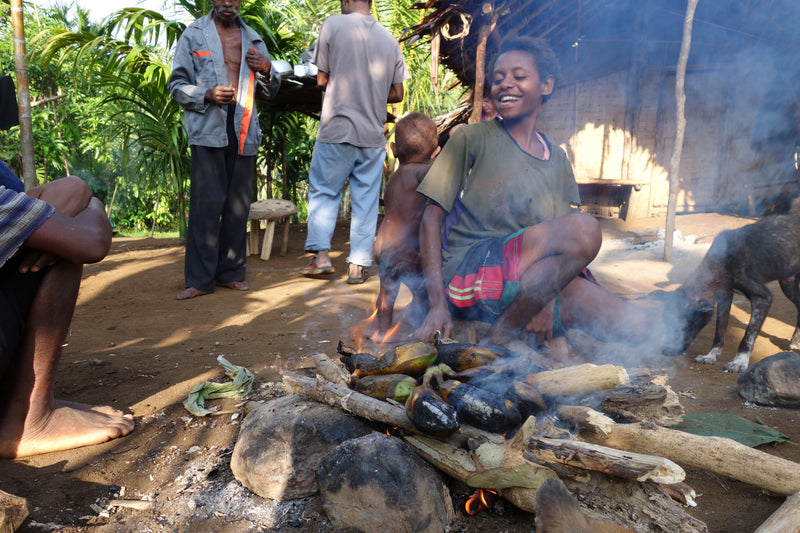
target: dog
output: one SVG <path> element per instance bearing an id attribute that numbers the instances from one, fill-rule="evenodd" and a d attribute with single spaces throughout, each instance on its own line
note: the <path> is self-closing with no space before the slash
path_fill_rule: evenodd
<path id="1" fill-rule="evenodd" d="M 769 311 L 773 296 L 765 283 L 777 280 L 783 293 L 795 306 L 798 312 L 795 329 L 789 346 L 792 351 L 800 348 L 800 215 L 788 214 L 769 216 L 737 229 L 723 231 L 714 239 L 710 248 L 698 267 L 685 283 L 675 291 L 666 294 L 663 318 L 671 340 L 661 349 L 665 355 L 678 355 L 684 353 L 700 331 L 707 325 L 716 309 L 716 327 L 712 346 L 709 352 L 694 359 L 697 363 L 714 364 L 722 352 L 734 291 L 742 293 L 751 303 L 751 317 L 734 359 L 725 366 L 725 371 L 741 373 L 747 368 L 755 342 Z"/>

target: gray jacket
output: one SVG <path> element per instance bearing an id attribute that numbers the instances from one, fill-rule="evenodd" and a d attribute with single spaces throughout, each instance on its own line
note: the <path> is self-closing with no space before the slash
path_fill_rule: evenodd
<path id="1" fill-rule="evenodd" d="M 210 12 L 188 26 L 178 41 L 173 61 L 173 70 L 168 82 L 168 88 L 172 97 L 184 108 L 184 123 L 191 145 L 210 147 L 225 147 L 228 143 L 226 132 L 226 107 L 204 100 L 206 91 L 218 85 L 228 85 L 227 73 L 225 68 L 221 43 Z M 256 110 L 254 78 L 256 74 L 250 69 L 244 57 L 251 47 L 266 57 L 270 57 L 263 39 L 237 16 L 242 34 L 241 64 L 236 99 L 234 121 L 237 136 L 240 140 L 239 155 L 250 156 L 256 154 L 262 138 Z M 280 77 L 273 68 L 269 75 L 270 93 L 275 94 L 280 84 Z M 247 117 L 244 126 L 244 141 L 242 143 L 243 117 Z"/>

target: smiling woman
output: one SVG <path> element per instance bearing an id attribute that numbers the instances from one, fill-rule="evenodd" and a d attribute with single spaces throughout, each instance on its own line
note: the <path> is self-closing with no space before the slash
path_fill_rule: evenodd
<path id="1" fill-rule="evenodd" d="M 436 330 L 450 336 L 454 319 L 492 322 L 488 335 L 492 342 L 503 344 L 531 333 L 540 344 L 564 333 L 566 328 L 576 327 L 602 340 L 612 334 L 617 341 L 645 342 L 647 318 L 643 311 L 606 291 L 594 282 L 586 267 L 600 249 L 601 237 L 598 221 L 578 211 L 581 197 L 566 153 L 537 130 L 537 120 L 542 106 L 555 87 L 556 59 L 546 42 L 529 38 L 514 38 L 503 43 L 492 69 L 491 99 L 501 118 L 460 127 L 447 143 L 417 190 L 431 200 L 424 213 L 420 233 L 422 260 L 431 311 L 415 337 L 419 339 L 430 338 Z"/>

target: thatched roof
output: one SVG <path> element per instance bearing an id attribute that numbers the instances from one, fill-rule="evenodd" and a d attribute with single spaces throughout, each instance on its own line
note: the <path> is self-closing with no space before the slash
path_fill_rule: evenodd
<path id="1" fill-rule="evenodd" d="M 673 67 L 677 61 L 682 38 L 686 0 L 511 0 L 495 2 L 480 0 L 429 0 L 412 7 L 428 11 L 423 21 L 409 31 L 403 40 L 432 39 L 432 44 L 439 47 L 438 60 L 455 73 L 464 86 L 472 87 L 475 80 L 475 60 L 480 27 L 490 22 L 492 15 L 497 14 L 496 26 L 488 39 L 486 64 L 491 66 L 493 50 L 503 38 L 519 35 L 547 38 L 561 60 L 562 84 L 589 79 L 627 68 L 635 61 L 650 66 Z M 800 3 L 796 0 L 700 0 L 695 14 L 691 48 L 690 68 L 701 68 L 718 63 L 746 48 L 762 45 L 780 52 L 786 51 L 796 56 L 800 42 Z"/>

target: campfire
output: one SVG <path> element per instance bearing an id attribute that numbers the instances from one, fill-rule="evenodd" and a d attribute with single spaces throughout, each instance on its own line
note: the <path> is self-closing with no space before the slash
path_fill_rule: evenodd
<path id="1" fill-rule="evenodd" d="M 500 347 L 487 347 L 438 339 L 433 342 L 398 344 L 377 355 L 339 343 L 340 363 L 322 352 L 313 356 L 316 367 L 313 374 L 287 373 L 283 382 L 290 392 L 334 406 L 359 417 L 385 425 L 386 434 L 399 438 L 439 471 L 476 490 L 466 501 L 465 513 L 472 514 L 491 507 L 499 497 L 523 510 L 536 513 L 536 491 L 548 478 L 563 482 L 593 513 L 639 531 L 707 531 L 705 524 L 687 514 L 686 507 L 695 506 L 695 491 L 684 483 L 685 473 L 680 464 L 704 469 L 787 496 L 800 490 L 800 470 L 796 464 L 726 439 L 697 436 L 668 428 L 680 421 L 684 411 L 663 370 L 627 369 L 614 365 L 579 364 L 549 370 L 530 363 L 530 359 Z"/>

